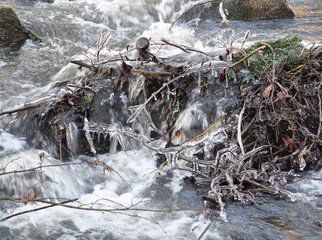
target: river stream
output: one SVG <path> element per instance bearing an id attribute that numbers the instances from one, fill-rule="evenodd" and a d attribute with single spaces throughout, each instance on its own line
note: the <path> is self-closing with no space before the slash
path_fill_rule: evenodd
<path id="1" fill-rule="evenodd" d="M 322 235 L 321 220 L 322 192 L 321 181 L 303 178 L 289 184 L 285 187 L 294 193 L 294 200 L 277 199 L 265 195 L 259 196 L 256 206 L 240 203 L 226 203 L 227 219 L 221 219 L 218 210 L 207 210 L 200 196 L 207 193 L 207 188 L 197 188 L 188 181 L 190 174 L 166 166 L 159 176 L 155 176 L 157 165 L 157 158 L 154 153 L 143 148 L 139 149 L 99 155 L 99 159 L 114 168 L 117 172 L 103 171 L 101 166 L 94 166 L 83 163 L 92 159 L 87 156 L 79 156 L 75 161 L 77 165 L 39 169 L 35 172 L 0 175 L 0 198 L 25 196 L 32 187 L 36 187 L 38 196 L 45 198 L 76 199 L 84 208 L 103 209 L 115 209 L 111 211 L 90 211 L 58 206 L 15 216 L 0 223 L 0 239 L 184 239 L 197 239 L 207 227 L 210 227 L 202 239 L 321 239 Z M 322 41 L 322 2 L 318 0 L 297 0 L 287 1 L 297 16 L 293 19 L 280 19 L 252 22 L 232 21 L 226 26 L 220 22 L 209 19 L 194 19 L 187 21 L 179 21 L 169 32 L 169 28 L 179 13 L 192 6 L 193 1 L 183 0 L 56 0 L 52 4 L 38 1 L 7 1 L 0 0 L 0 4 L 12 6 L 25 25 L 45 41 L 39 42 L 30 39 L 23 42 L 0 48 L 0 111 L 21 106 L 35 95 L 46 90 L 54 82 L 72 74 L 67 66 L 71 59 L 85 59 L 84 52 L 98 37 L 102 30 L 111 32 L 111 36 L 102 52 L 101 58 L 115 56 L 120 52 L 125 50 L 127 45 L 133 46 L 137 39 L 142 36 L 151 38 L 151 42 L 157 43 L 163 38 L 209 53 L 223 52 L 230 41 L 239 47 L 246 32 L 251 31 L 246 45 L 256 41 L 280 37 L 290 33 L 300 33 L 305 45 Z M 52 165 L 62 162 L 49 155 L 48 149 L 32 149 L 23 136 L 16 136 L 7 132 L 6 125 L 10 120 L 10 116 L 0 116 L 0 168 L 7 172 L 35 167 L 39 166 L 42 153 L 49 156 L 41 164 Z M 8 216 L 48 205 L 44 203 L 18 204 L 4 201 L 0 203 L 0 220 Z M 170 58 L 181 52 L 178 48 L 170 51 L 166 48 L 158 53 L 164 58 Z M 310 172 L 307 176 L 322 177 L 322 173 Z"/>

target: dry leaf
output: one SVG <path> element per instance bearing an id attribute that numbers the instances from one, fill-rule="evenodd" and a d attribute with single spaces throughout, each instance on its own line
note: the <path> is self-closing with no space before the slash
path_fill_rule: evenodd
<path id="1" fill-rule="evenodd" d="M 115 170 L 113 168 L 105 163 L 103 163 L 103 170 L 105 173 L 105 170 L 110 171 L 108 172 Z"/>
<path id="2" fill-rule="evenodd" d="M 272 84 L 271 84 L 265 88 L 262 94 L 264 97 L 268 97 L 272 89 Z"/>
<path id="3" fill-rule="evenodd" d="M 22 202 L 26 204 L 27 203 L 30 201 L 34 200 L 35 198 L 35 192 L 34 188 L 31 188 L 27 193 L 27 195 L 22 197 L 21 200 Z"/>
<path id="4" fill-rule="evenodd" d="M 291 151 L 294 149 L 293 143 L 293 139 L 292 139 L 287 135 L 282 135 L 282 141 L 283 139 L 282 147 L 284 148 L 289 147 Z"/>
<path id="5" fill-rule="evenodd" d="M 181 135 L 181 130 L 177 130 L 175 133 L 175 136 L 178 137 Z"/>
<path id="6" fill-rule="evenodd" d="M 28 201 L 29 203 L 29 201 L 27 197 L 23 197 L 22 196 L 21 200 L 25 205 Z"/>

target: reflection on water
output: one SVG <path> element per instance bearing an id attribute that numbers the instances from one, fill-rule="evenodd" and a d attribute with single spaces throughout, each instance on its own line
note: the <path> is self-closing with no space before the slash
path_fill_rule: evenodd
<path id="1" fill-rule="evenodd" d="M 291 27 L 293 31 L 302 35 L 305 40 L 313 42 L 322 41 L 322 1 L 318 0 L 309 0 L 305 1 L 293 0 L 288 2 L 290 6 L 295 13 L 296 16 L 294 20 L 295 22 L 294 26 Z"/>

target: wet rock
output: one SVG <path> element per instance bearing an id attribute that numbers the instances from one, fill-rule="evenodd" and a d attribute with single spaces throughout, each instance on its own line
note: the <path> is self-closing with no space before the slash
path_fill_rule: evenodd
<path id="1" fill-rule="evenodd" d="M 282 18 L 290 18 L 294 17 L 294 13 L 291 8 L 290 9 L 285 0 L 278 0 L 274 1 L 268 0 L 225 0 L 223 4 L 223 9 L 226 16 L 229 19 L 249 21 Z M 210 5 L 201 5 L 194 8 L 189 12 L 188 18 L 194 17 L 199 17 L 202 19 L 222 19 L 220 12 L 220 5 L 221 1 L 216 1 Z"/>
<path id="2" fill-rule="evenodd" d="M 278 0 L 274 1 L 268 0 L 226 0 L 224 4 L 224 8 L 228 11 L 228 18 L 240 20 L 261 20 L 265 19 L 286 18 L 290 18 L 294 17 L 294 12 L 290 9 L 285 0 Z"/>
<path id="3" fill-rule="evenodd" d="M 27 39 L 29 36 L 28 32 L 25 27 L 24 27 L 15 13 L 12 8 L 1 6 L 0 7 L 0 45 L 11 42 Z"/>
<path id="4" fill-rule="evenodd" d="M 125 123 L 127 119 L 130 115 L 127 108 L 126 104 L 126 100 L 123 100 L 123 98 L 128 98 L 120 92 L 110 89 L 106 88 L 101 88 L 95 95 L 91 104 L 89 111 L 90 120 L 96 122 L 104 123 L 106 124 L 119 123 L 117 122 Z"/>

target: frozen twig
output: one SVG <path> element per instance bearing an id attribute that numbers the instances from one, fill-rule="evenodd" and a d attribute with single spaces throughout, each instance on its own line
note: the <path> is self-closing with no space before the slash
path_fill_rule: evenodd
<path id="1" fill-rule="evenodd" d="M 240 49 L 241 48 L 242 49 L 244 45 L 250 34 L 250 33 L 249 29 L 245 34 L 243 39 L 242 42 Z"/>
<path id="2" fill-rule="evenodd" d="M 244 179 L 244 181 L 249 183 L 264 190 L 264 191 L 274 194 L 279 194 L 285 197 L 291 197 L 291 193 L 288 191 L 281 189 L 277 189 L 273 187 L 264 185 L 255 181 L 248 179 Z"/>
<path id="3" fill-rule="evenodd" d="M 197 239 L 197 240 L 201 240 L 203 236 L 204 236 L 211 226 L 211 222 L 209 222 L 206 227 L 201 233 Z"/>
<path id="4" fill-rule="evenodd" d="M 99 37 L 97 41 L 97 46 L 96 59 L 98 63 L 100 60 L 100 53 L 101 51 L 104 47 L 111 34 L 111 32 L 103 32 L 103 30 L 102 30 Z"/>
<path id="5" fill-rule="evenodd" d="M 176 74 L 172 72 L 158 71 L 150 71 L 137 69 L 133 69 L 131 70 L 132 74 L 138 75 L 142 74 L 149 75 L 154 75 L 167 76 L 176 75 Z"/>
<path id="6" fill-rule="evenodd" d="M 245 110 L 246 102 L 247 101 L 245 101 L 242 109 L 238 117 L 238 125 L 237 131 L 238 133 L 237 138 L 243 157 L 245 154 L 245 153 L 242 141 L 242 130 L 241 128 L 243 115 Z"/>
<path id="7" fill-rule="evenodd" d="M 89 130 L 88 132 L 89 128 L 89 122 L 86 117 L 85 119 L 84 117 L 84 125 L 83 130 L 85 131 L 85 135 L 88 143 L 90 147 L 91 152 L 96 156 L 97 155 L 94 145 L 93 140 L 91 136 Z"/>
<path id="8" fill-rule="evenodd" d="M 129 118 L 128 117 L 127 123 L 132 123 L 139 115 L 145 108 L 149 102 L 153 99 L 155 99 L 158 94 L 164 89 L 174 82 L 182 78 L 191 74 L 192 73 L 210 69 L 218 69 L 219 67 L 220 66 L 216 66 L 212 67 L 208 67 L 191 70 L 191 71 L 183 73 L 166 83 L 163 84 L 158 90 L 151 94 L 151 96 L 142 104 L 136 106 L 136 109 Z M 224 67 L 223 65 L 222 67 Z"/>

